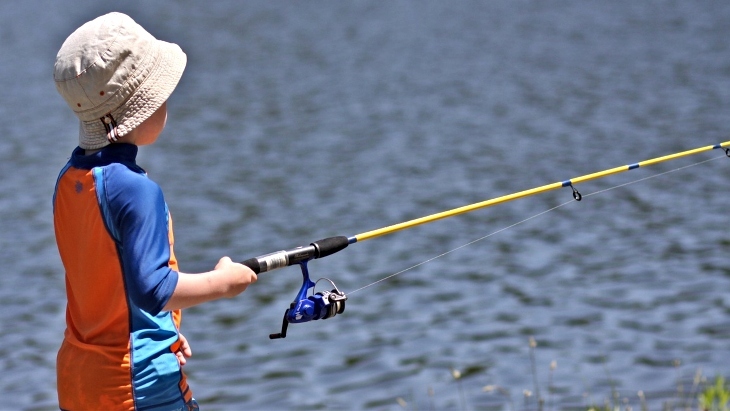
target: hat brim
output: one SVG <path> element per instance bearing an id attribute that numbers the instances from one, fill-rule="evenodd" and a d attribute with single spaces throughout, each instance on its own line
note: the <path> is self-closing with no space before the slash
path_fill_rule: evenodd
<path id="1" fill-rule="evenodd" d="M 184 71 L 188 58 L 178 45 L 158 40 L 154 43 L 156 50 L 151 51 L 157 56 L 154 67 L 135 92 L 119 107 L 110 113 L 117 123 L 116 132 L 117 137 L 122 137 L 138 126 L 153 114 L 170 96 L 176 87 Z M 84 149 L 99 149 L 110 144 L 105 126 L 101 120 L 93 120 L 91 121 L 81 121 L 79 133 L 79 146 Z"/>

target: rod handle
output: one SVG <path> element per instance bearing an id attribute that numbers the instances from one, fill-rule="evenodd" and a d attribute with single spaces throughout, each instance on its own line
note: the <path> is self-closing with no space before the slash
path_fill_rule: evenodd
<path id="1" fill-rule="evenodd" d="M 242 265 L 246 266 L 251 269 L 254 273 L 259 274 L 260 274 L 260 264 L 257 258 L 253 257 L 255 258 L 250 258 L 246 260 L 241 262 Z"/>
<path id="2" fill-rule="evenodd" d="M 349 245 L 349 239 L 344 236 L 335 236 L 316 241 L 305 247 L 300 247 L 289 250 L 285 250 L 257 257 L 250 258 L 240 263 L 248 267 L 257 274 L 296 264 L 313 259 L 325 257 L 333 254 L 345 248 Z"/>
<path id="3" fill-rule="evenodd" d="M 349 243 L 348 237 L 342 236 L 335 236 L 316 241 L 310 244 L 310 245 L 314 246 L 317 251 L 315 258 L 322 258 L 331 255 L 340 251 L 347 247 Z"/>

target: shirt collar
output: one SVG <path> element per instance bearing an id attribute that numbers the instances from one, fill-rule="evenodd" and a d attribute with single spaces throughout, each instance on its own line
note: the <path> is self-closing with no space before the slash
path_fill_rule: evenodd
<path id="1" fill-rule="evenodd" d="M 136 164 L 136 156 L 138 152 L 138 147 L 134 144 L 118 143 L 116 144 L 111 144 L 103 148 L 99 151 L 90 155 L 85 155 L 85 150 L 79 147 L 74 150 L 70 161 L 74 167 L 84 169 L 90 169 L 95 167 L 104 166 L 114 163 L 121 163 L 126 165 L 131 168 L 139 168 Z"/>

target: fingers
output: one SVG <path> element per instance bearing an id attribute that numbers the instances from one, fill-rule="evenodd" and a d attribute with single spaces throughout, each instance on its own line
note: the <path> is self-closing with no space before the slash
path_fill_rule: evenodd
<path id="1" fill-rule="evenodd" d="M 178 350 L 175 353 L 176 356 L 181 367 L 187 363 L 187 358 L 192 356 L 192 351 L 187 339 L 182 333 L 179 333 L 179 341 L 180 345 Z"/>
<path id="2" fill-rule="evenodd" d="M 185 357 L 182 353 L 178 351 L 178 352 L 175 353 L 176 356 L 180 366 L 184 366 L 185 365 L 187 361 Z"/>
<path id="3" fill-rule="evenodd" d="M 243 266 L 249 273 L 250 282 L 253 283 L 254 283 L 257 281 L 258 277 L 258 275 L 253 271 L 249 268 L 245 266 Z"/>
<path id="4" fill-rule="evenodd" d="M 179 335 L 181 344 L 180 348 L 180 352 L 186 357 L 191 357 L 192 355 L 192 351 L 187 339 L 186 338 L 181 332 Z"/>

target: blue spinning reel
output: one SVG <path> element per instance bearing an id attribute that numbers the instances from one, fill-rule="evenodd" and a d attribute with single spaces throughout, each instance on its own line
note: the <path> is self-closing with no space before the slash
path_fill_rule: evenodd
<path id="1" fill-rule="evenodd" d="M 335 288 L 330 291 L 323 291 L 314 293 L 314 288 L 317 283 L 310 281 L 307 265 L 307 260 L 299 263 L 303 277 L 303 283 L 295 299 L 290 306 L 285 312 L 280 333 L 270 334 L 268 338 L 272 339 L 285 338 L 289 323 L 301 323 L 314 320 L 325 319 L 333 317 L 344 312 L 347 296 L 337 288 L 333 281 L 324 278 Z M 308 296 L 310 289 L 313 294 Z"/>
<path id="2" fill-rule="evenodd" d="M 310 260 L 327 256 L 335 253 L 345 248 L 349 245 L 348 237 L 331 237 L 310 244 L 309 246 L 281 251 L 249 259 L 241 263 L 253 270 L 257 274 L 296 264 L 300 265 L 303 278 L 303 283 L 295 299 L 285 312 L 280 333 L 270 334 L 268 338 L 273 339 L 286 338 L 288 323 L 300 323 L 333 317 L 344 312 L 347 297 L 330 279 L 322 279 L 329 282 L 334 288 L 330 291 L 313 292 L 316 285 L 310 278 L 307 264 Z"/>

